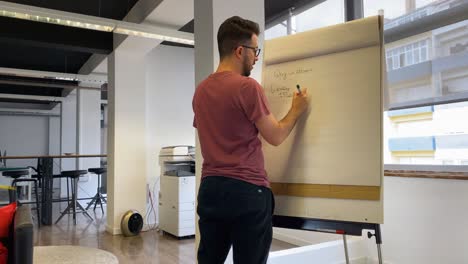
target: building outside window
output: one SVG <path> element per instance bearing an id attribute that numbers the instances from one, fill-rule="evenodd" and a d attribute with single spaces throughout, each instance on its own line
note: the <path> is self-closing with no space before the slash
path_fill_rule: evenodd
<path id="1" fill-rule="evenodd" d="M 462 161 L 468 159 L 468 123 L 465 118 L 468 114 L 468 102 L 450 103 L 454 98 L 457 102 L 466 100 L 468 88 L 468 20 L 432 30 L 419 35 L 410 37 L 393 42 L 386 45 L 386 60 L 388 75 L 388 91 L 390 103 L 404 109 L 384 112 L 385 127 L 384 131 L 386 144 L 385 159 L 385 164 L 454 165 L 468 165 Z M 417 22 L 418 19 L 452 8 L 463 2 L 455 0 L 429 1 L 402 1 L 399 8 L 390 8 L 390 1 L 369 1 L 364 1 L 364 8 L 366 15 L 373 15 L 371 10 L 366 9 L 366 2 L 381 2 L 384 14 L 388 13 L 386 7 L 392 10 L 400 10 L 400 16 L 396 16 L 386 19 L 385 29 L 409 23 Z M 438 102 L 432 105 L 427 103 L 428 107 L 413 107 L 420 102 L 432 102 Z M 397 147 L 403 144 L 407 148 L 403 150 Z M 429 137 L 434 144 L 429 147 Z M 394 6 L 399 4 L 392 1 Z"/>
<path id="2" fill-rule="evenodd" d="M 387 71 L 394 70 L 399 68 L 416 64 L 429 60 L 429 51 L 428 47 L 429 39 L 419 41 L 400 47 L 391 49 L 386 51 Z"/>

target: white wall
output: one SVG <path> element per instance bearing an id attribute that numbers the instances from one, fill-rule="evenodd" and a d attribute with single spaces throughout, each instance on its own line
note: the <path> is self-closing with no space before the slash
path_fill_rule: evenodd
<path id="1" fill-rule="evenodd" d="M 158 161 L 158 157 L 161 147 L 173 145 L 195 145 L 195 130 L 192 126 L 193 122 L 192 99 L 195 90 L 194 71 L 194 50 L 189 48 L 185 48 L 166 46 L 158 46 L 149 53 L 146 58 L 146 91 L 147 95 L 146 99 L 147 115 L 147 165 L 148 177 L 147 181 L 150 187 L 154 191 L 153 202 L 157 213 L 158 202 L 160 167 Z M 154 216 L 152 215 L 149 223 L 154 223 Z"/>
<path id="2" fill-rule="evenodd" d="M 0 115 L 0 151 L 4 152 L 6 150 L 8 156 L 19 155 L 17 156 L 30 155 L 43 155 L 48 154 L 49 148 L 49 121 L 47 116 L 34 116 L 12 115 Z M 34 159 L 30 160 L 7 160 L 6 162 L 8 167 L 37 166 L 37 161 Z"/>
<path id="3" fill-rule="evenodd" d="M 107 104 L 105 104 L 104 107 L 103 116 L 103 120 L 101 128 L 101 153 L 105 154 L 106 152 L 107 154 L 107 136 L 108 128 L 107 130 L 108 125 L 107 106 Z"/>
<path id="4" fill-rule="evenodd" d="M 60 117 L 58 116 L 51 116 L 53 117 L 49 117 L 49 132 L 48 136 L 49 142 L 49 149 L 48 154 L 51 155 L 59 155 L 60 153 Z M 56 165 L 60 163 L 56 163 L 53 167 L 53 174 L 60 174 L 60 167 Z M 54 180 L 53 183 L 53 188 L 60 188 L 62 183 L 58 180 Z"/>
<path id="5" fill-rule="evenodd" d="M 316 244 L 307 246 L 271 252 L 268 259 L 268 264 L 307 264 L 311 263 L 330 264 L 337 264 L 346 263 L 346 260 L 343 242 L 341 239 L 337 241 L 325 242 L 320 244 Z M 351 239 L 347 241 L 348 255 L 351 264 L 368 264 L 379 263 L 368 258 L 368 251 L 364 239 Z"/>
<path id="6" fill-rule="evenodd" d="M 62 135 L 61 133 L 62 145 L 61 154 L 68 153 L 77 153 L 77 143 L 76 139 L 77 131 L 76 127 L 77 123 L 77 91 L 73 90 L 62 102 L 61 110 L 62 118 Z M 58 167 L 59 171 L 68 170 L 76 170 L 76 159 L 68 158 L 66 159 L 54 159 L 54 168 Z M 66 197 L 67 191 L 66 179 L 60 179 L 61 185 L 61 197 Z"/>
<path id="7" fill-rule="evenodd" d="M 456 180 L 426 179 L 385 177 L 384 208 L 384 223 L 382 227 L 383 253 L 384 259 L 390 263 L 399 264 L 409 264 L 420 263 L 429 264 L 452 263 L 468 263 L 468 254 L 466 238 L 468 237 L 468 181 Z M 376 257 L 375 243 L 369 243 L 370 251 Z"/>
<path id="8" fill-rule="evenodd" d="M 382 227 L 382 250 L 384 262 L 395 264 L 411 264 L 420 263 L 429 264 L 452 263 L 468 263 L 468 253 L 466 249 L 468 232 L 468 181 L 458 180 L 424 179 L 389 177 L 384 177 L 385 188 L 384 195 L 384 223 Z M 335 238 L 340 240 L 339 236 L 330 235 L 313 232 L 279 229 L 275 229 L 275 238 L 300 246 L 317 244 L 321 240 L 326 241 Z M 377 253 L 375 238 L 370 239 L 364 238 L 366 242 L 371 259 L 377 259 Z"/>
<path id="9" fill-rule="evenodd" d="M 281 228 L 274 228 L 273 231 L 274 231 L 273 236 L 274 238 L 294 245 L 301 246 L 305 246 L 338 240 L 342 240 L 342 235 L 333 234 L 317 232 L 298 230 L 289 229 Z"/>
<path id="10" fill-rule="evenodd" d="M 79 120 L 79 124 L 78 153 L 83 154 L 101 154 L 101 134 L 100 119 L 101 113 L 100 108 L 101 94 L 100 90 L 87 90 L 83 89 L 78 91 L 79 100 L 78 104 Z M 79 198 L 86 197 L 93 197 L 97 191 L 97 183 L 98 179 L 96 174 L 89 173 L 85 176 L 80 178 L 78 196 Z M 100 158 L 80 158 L 78 162 L 80 170 L 87 170 L 90 168 L 95 168 L 100 167 Z M 82 204 L 85 205 L 84 201 Z"/>
<path id="11" fill-rule="evenodd" d="M 53 155 L 58 155 L 60 152 L 60 117 L 58 116 L 52 116 L 48 118 L 49 122 L 48 139 L 49 144 L 48 147 L 48 154 Z"/>

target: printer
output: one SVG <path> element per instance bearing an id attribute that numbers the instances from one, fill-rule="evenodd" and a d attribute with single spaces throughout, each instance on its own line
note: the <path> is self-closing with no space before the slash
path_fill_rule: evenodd
<path id="1" fill-rule="evenodd" d="M 173 235 L 177 237 L 195 236 L 195 195 L 196 191 L 195 168 L 195 148 L 192 146 L 169 146 L 161 149 L 159 157 L 159 164 L 161 168 L 159 199 L 158 207 L 159 209 L 159 226 L 162 231 Z"/>

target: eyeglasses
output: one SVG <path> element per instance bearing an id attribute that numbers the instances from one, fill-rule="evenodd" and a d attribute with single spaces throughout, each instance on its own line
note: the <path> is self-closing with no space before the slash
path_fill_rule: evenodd
<path id="1" fill-rule="evenodd" d="M 240 45 L 243 47 L 248 48 L 254 50 L 254 53 L 256 57 L 258 57 L 261 51 L 261 49 L 254 47 L 247 46 L 245 45 Z"/>

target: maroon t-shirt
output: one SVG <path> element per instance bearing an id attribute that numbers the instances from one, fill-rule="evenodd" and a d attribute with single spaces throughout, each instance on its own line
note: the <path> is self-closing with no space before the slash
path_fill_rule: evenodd
<path id="1" fill-rule="evenodd" d="M 233 72 L 226 71 L 212 74 L 197 86 L 193 100 L 194 120 L 193 126 L 197 128 L 203 157 L 202 179 L 209 176 L 221 176 L 230 177 L 261 186 L 270 187 L 264 167 L 264 159 L 262 151 L 261 142 L 258 137 L 258 130 L 254 124 L 260 117 L 270 114 L 263 89 L 260 84 L 251 78 L 242 76 Z"/>

